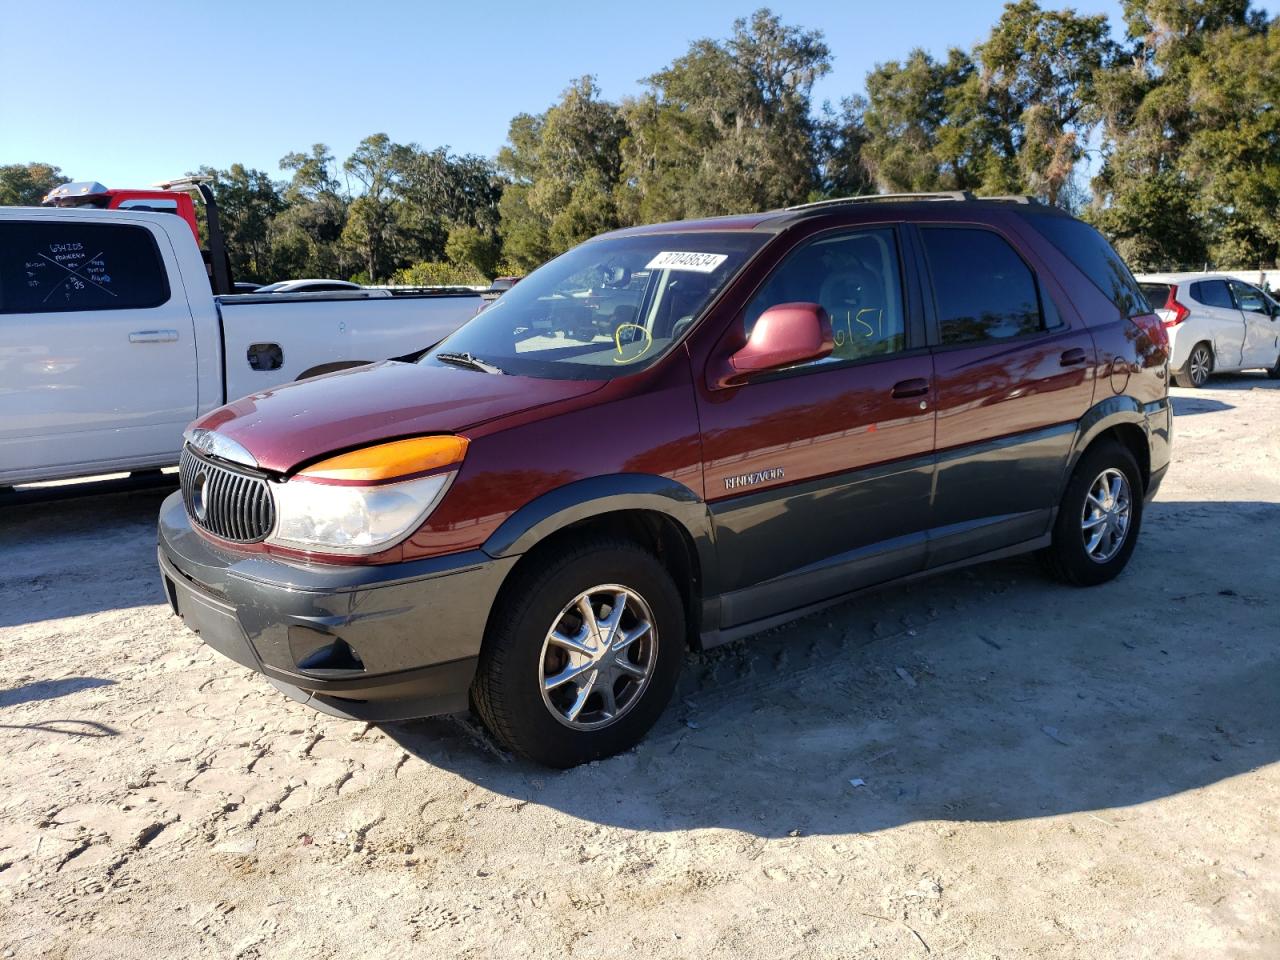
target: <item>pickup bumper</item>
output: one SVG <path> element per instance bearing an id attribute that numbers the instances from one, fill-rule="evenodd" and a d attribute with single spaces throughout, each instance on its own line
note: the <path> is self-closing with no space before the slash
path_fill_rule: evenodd
<path id="1" fill-rule="evenodd" d="M 189 521 L 179 492 L 163 503 L 158 525 L 158 558 L 164 589 L 175 614 L 209 646 L 231 659 L 259 672 L 284 693 L 328 714 L 371 722 L 416 718 L 465 710 L 489 611 L 515 558 L 494 559 L 480 550 L 400 564 L 349 566 L 287 562 L 267 555 L 225 551 L 195 532 Z"/>

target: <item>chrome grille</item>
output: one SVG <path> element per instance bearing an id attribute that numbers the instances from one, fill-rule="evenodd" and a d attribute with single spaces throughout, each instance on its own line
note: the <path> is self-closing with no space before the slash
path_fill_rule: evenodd
<path id="1" fill-rule="evenodd" d="M 192 522 L 220 538 L 239 543 L 251 543 L 263 540 L 270 534 L 275 522 L 273 499 L 266 480 L 259 476 L 203 458 L 184 447 L 180 458 L 179 477 L 186 510 Z"/>

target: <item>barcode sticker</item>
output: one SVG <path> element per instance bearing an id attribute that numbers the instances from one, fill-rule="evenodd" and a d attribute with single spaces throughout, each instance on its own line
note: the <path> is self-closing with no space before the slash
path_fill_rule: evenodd
<path id="1" fill-rule="evenodd" d="M 655 256 L 647 265 L 647 270 L 667 269 L 706 273 L 714 272 L 727 259 L 727 255 L 714 253 L 692 252 L 664 251 Z"/>

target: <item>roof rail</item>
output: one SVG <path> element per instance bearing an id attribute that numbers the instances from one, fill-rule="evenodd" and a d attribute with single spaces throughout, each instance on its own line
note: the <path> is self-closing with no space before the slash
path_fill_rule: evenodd
<path id="1" fill-rule="evenodd" d="M 963 201 L 975 199 L 969 191 L 940 191 L 936 192 L 915 192 L 863 195 L 848 197 L 834 198 L 786 207 L 786 211 L 796 211 L 850 203 L 904 200 L 942 200 Z"/>
<path id="2" fill-rule="evenodd" d="M 953 191 L 915 192 L 864 195 L 848 197 L 835 198 L 785 207 L 786 212 L 816 209 L 832 206 L 855 203 L 909 200 L 938 201 L 973 201 L 980 200 L 1017 203 L 1026 205 L 1041 204 L 1039 200 L 1029 196 L 976 196 L 970 190 Z"/>

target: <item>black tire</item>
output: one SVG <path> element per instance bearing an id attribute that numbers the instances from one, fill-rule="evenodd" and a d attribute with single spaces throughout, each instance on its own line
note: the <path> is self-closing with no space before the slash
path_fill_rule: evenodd
<path id="1" fill-rule="evenodd" d="M 1277 356 L 1276 363 L 1265 371 L 1269 379 L 1276 380 L 1280 380 L 1280 356 Z"/>
<path id="2" fill-rule="evenodd" d="M 1184 365 L 1176 370 L 1172 374 L 1176 386 L 1198 389 L 1204 386 L 1213 370 L 1213 354 L 1211 346 L 1206 342 L 1201 342 L 1194 345 Z M 1203 358 L 1203 363 L 1192 363 Z"/>
<path id="3" fill-rule="evenodd" d="M 1091 586 L 1104 583 L 1116 577 L 1126 566 L 1135 547 L 1141 526 L 1144 490 L 1139 469 L 1132 452 L 1116 441 L 1104 441 L 1088 449 L 1078 463 L 1065 489 L 1054 526 L 1052 544 L 1040 554 L 1047 571 L 1059 580 L 1075 586 Z M 1114 554 L 1103 562 L 1089 554 L 1082 528 L 1086 499 L 1095 481 L 1107 470 L 1119 470 L 1128 481 L 1129 519 L 1123 541 Z"/>
<path id="4" fill-rule="evenodd" d="M 519 571 L 503 591 L 491 615 L 471 692 L 472 708 L 491 733 L 512 752 L 548 766 L 566 768 L 623 752 L 636 744 L 656 722 L 672 696 L 686 649 L 686 622 L 682 598 L 669 573 L 652 553 L 625 539 L 593 538 L 570 546 Z M 636 689 L 628 706 L 597 729 L 577 729 L 555 715 L 541 692 L 544 642 L 566 607 L 579 595 L 601 584 L 615 584 L 634 592 L 649 608 L 655 642 L 648 655 L 654 659 L 646 682 Z M 619 677 L 625 691 L 627 678 Z"/>

